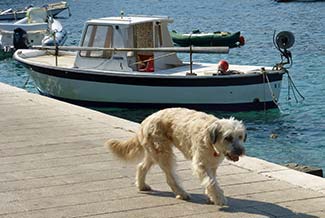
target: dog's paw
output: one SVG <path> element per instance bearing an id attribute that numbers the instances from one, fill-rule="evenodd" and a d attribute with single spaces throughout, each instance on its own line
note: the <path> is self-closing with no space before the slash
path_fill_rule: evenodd
<path id="1" fill-rule="evenodd" d="M 228 202 L 227 201 L 226 197 L 222 196 L 221 196 L 216 199 L 215 200 L 210 197 L 208 197 L 207 202 L 207 204 L 212 204 L 222 206 L 226 206 Z"/>
<path id="2" fill-rule="evenodd" d="M 150 186 L 146 184 L 145 184 L 141 186 L 138 186 L 139 191 L 151 191 L 152 190 Z"/>
<path id="3" fill-rule="evenodd" d="M 183 194 L 178 194 L 176 195 L 176 199 L 185 200 L 189 200 L 190 199 L 190 195 L 186 193 L 181 193 Z"/>
<path id="4" fill-rule="evenodd" d="M 222 206 L 226 206 L 228 202 L 227 201 L 226 197 L 222 196 L 219 196 L 216 202 L 214 203 L 217 205 Z"/>
<path id="5" fill-rule="evenodd" d="M 206 201 L 207 204 L 214 204 L 214 201 L 212 199 L 208 198 Z"/>

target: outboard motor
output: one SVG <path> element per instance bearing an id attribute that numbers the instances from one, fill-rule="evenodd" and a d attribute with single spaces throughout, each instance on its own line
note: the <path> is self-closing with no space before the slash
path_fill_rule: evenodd
<path id="1" fill-rule="evenodd" d="M 19 49 L 27 49 L 29 48 L 29 44 L 27 32 L 21 28 L 16 28 L 15 30 L 14 28 L 13 43 L 14 47 L 16 50 Z"/>

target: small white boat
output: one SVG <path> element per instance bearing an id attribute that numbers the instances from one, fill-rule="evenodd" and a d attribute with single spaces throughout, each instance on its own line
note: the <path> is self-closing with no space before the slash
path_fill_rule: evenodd
<path id="1" fill-rule="evenodd" d="M 23 9 L 16 10 L 11 8 L 3 10 L 0 10 L 0 20 L 17 20 L 22 19 L 27 16 L 27 12 L 29 8 L 34 7 L 32 6 L 27 6 Z M 69 12 L 69 16 L 71 16 L 70 8 L 68 3 L 64 1 L 60 1 L 62 2 L 50 3 L 43 6 L 42 6 L 46 11 L 48 15 L 54 17 L 60 13 L 65 10 L 68 10 Z"/>
<path id="2" fill-rule="evenodd" d="M 88 20 L 85 24 L 79 47 L 58 46 L 54 52 L 52 47 L 41 47 L 37 49 L 19 50 L 15 52 L 14 58 L 31 70 L 29 72 L 34 81 L 39 92 L 45 95 L 66 101 L 86 106 L 105 107 L 111 106 L 128 107 L 155 107 L 183 106 L 193 108 L 213 108 L 217 110 L 243 111 L 248 110 L 260 110 L 277 107 L 283 75 L 287 72 L 283 62 L 279 63 L 275 67 L 238 65 L 230 64 L 226 75 L 221 75 L 217 64 L 199 63 L 192 62 L 184 63 L 177 57 L 176 52 L 189 52 L 191 57 L 194 52 L 221 53 L 227 53 L 230 49 L 223 47 L 216 48 L 186 47 L 180 48 L 174 47 L 167 25 L 174 20 L 167 17 L 136 16 L 128 17 L 122 16 Z M 280 40 L 285 51 L 287 47 L 288 37 L 284 34 Z"/>
<path id="3" fill-rule="evenodd" d="M 63 45 L 63 44 L 67 38 L 67 32 L 63 28 L 60 22 L 57 20 L 47 16 L 46 10 L 43 8 L 29 8 L 26 17 L 14 23 L 0 23 L 0 58 L 12 56 L 14 50 L 19 49 L 26 48 L 30 47 L 34 45 Z"/>
<path id="4" fill-rule="evenodd" d="M 325 0 L 274 0 L 277 2 L 321 2 L 325 1 Z"/>

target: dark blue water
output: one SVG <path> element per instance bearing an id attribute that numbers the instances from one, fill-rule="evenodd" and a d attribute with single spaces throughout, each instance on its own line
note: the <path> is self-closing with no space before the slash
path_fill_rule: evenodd
<path id="1" fill-rule="evenodd" d="M 271 0 L 239 0 L 200 1 L 190 0 L 185 1 L 175 0 L 84 0 L 70 1 L 72 16 L 66 20 L 67 12 L 62 13 L 61 21 L 69 33 L 68 45 L 74 45 L 78 44 L 84 21 L 90 18 L 95 18 L 107 16 L 118 16 L 121 10 L 128 14 L 143 14 L 166 15 L 175 18 L 171 28 L 181 32 L 188 32 L 194 29 L 199 29 L 206 32 L 217 31 L 241 31 L 245 37 L 247 44 L 241 48 L 231 50 L 230 55 L 194 55 L 194 61 L 217 62 L 222 58 L 227 59 L 230 63 L 272 66 L 281 59 L 272 42 L 273 31 L 291 30 L 295 35 L 296 42 L 292 50 L 294 63 L 290 71 L 296 85 L 306 99 L 302 102 L 296 102 L 291 92 L 291 101 L 287 101 L 287 78 L 283 83 L 280 102 L 280 110 L 272 110 L 265 112 L 226 113 L 213 111 L 209 112 L 221 117 L 233 116 L 244 121 L 248 129 L 247 151 L 250 156 L 254 156 L 278 163 L 294 162 L 307 165 L 317 166 L 325 169 L 325 112 L 325 12 L 325 2 L 305 3 L 277 3 Z M 25 84 L 28 77 L 27 70 L 16 63 L 11 58 L 0 62 L 0 81 L 19 87 L 23 87 L 32 92 L 36 92 L 32 80 Z M 111 114 L 136 121 L 140 121 L 154 110 L 130 110 L 112 108 L 106 111 Z M 51 2 L 42 0 L 30 1 L 23 1 L 1 0 L 0 8 L 23 7 L 28 4 L 41 5 Z M 278 136 L 275 138 L 271 138 L 272 133 Z M 189 56 L 183 55 L 185 61 Z"/>

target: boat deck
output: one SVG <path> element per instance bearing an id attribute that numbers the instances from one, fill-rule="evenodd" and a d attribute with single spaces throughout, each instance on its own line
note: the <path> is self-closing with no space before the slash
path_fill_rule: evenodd
<path id="1" fill-rule="evenodd" d="M 216 75 L 218 72 L 218 68 L 217 64 L 203 63 L 194 63 L 192 66 L 192 72 L 196 74 L 198 76 L 207 76 Z M 255 73 L 258 71 L 260 71 L 261 67 L 259 66 L 238 65 L 229 65 L 229 70 L 234 70 L 239 72 L 242 74 L 248 74 Z M 185 75 L 190 72 L 190 66 L 189 64 L 185 64 L 184 66 L 163 70 L 159 72 L 160 74 L 181 75 Z M 271 68 L 264 67 L 264 68 L 269 69 Z"/>
<path id="2" fill-rule="evenodd" d="M 57 61 L 56 58 L 54 55 L 46 55 L 35 57 L 31 57 L 25 58 L 32 62 L 44 64 L 50 66 L 56 66 L 56 62 L 58 67 L 64 67 L 71 68 L 74 66 L 75 58 L 76 58 L 75 55 L 71 54 L 67 54 L 63 55 L 57 56 Z"/>
<path id="3" fill-rule="evenodd" d="M 148 175 L 148 182 L 155 191 L 149 192 L 138 192 L 134 184 L 135 168 L 136 163 L 129 164 L 116 159 L 112 154 L 107 152 L 103 145 L 108 138 L 128 138 L 137 130 L 138 124 L 35 94 L 0 83 L 0 126 L 4 127 L 0 129 L 0 218 L 26 218 L 89 217 L 98 218 L 152 217 L 189 218 L 230 217 L 253 218 L 280 217 L 285 218 L 302 217 L 325 217 L 325 179 L 295 171 L 288 168 L 250 157 L 244 157 L 237 163 L 224 162 L 218 170 L 218 180 L 228 198 L 229 208 L 206 204 L 206 198 L 198 179 L 192 175 L 191 164 L 177 152 L 177 172 L 185 188 L 192 196 L 190 201 L 177 200 L 166 183 L 164 175 L 158 167 L 153 168 Z"/>

